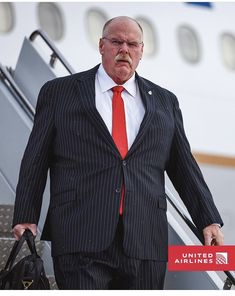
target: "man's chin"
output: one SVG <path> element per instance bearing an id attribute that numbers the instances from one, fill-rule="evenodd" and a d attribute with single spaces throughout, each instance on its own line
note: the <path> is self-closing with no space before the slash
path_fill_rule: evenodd
<path id="1" fill-rule="evenodd" d="M 132 70 L 131 72 L 129 67 L 128 69 L 123 67 L 117 71 L 116 72 L 116 77 L 115 82 L 116 82 L 120 84 L 125 82 L 133 75 Z"/>

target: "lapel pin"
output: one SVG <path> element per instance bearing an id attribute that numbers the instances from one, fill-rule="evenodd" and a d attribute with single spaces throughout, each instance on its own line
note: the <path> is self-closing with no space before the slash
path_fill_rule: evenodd
<path id="1" fill-rule="evenodd" d="M 152 95 L 152 91 L 151 90 L 147 92 L 149 93 L 147 94 Z"/>

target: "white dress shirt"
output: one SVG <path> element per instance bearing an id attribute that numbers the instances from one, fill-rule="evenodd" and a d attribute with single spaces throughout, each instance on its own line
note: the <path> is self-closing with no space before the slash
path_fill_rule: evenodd
<path id="1" fill-rule="evenodd" d="M 123 99 L 124 103 L 126 124 L 127 137 L 128 141 L 128 150 L 131 147 L 137 135 L 142 121 L 145 113 L 145 109 L 141 98 L 139 89 L 134 74 L 126 83 L 122 85 L 125 89 L 123 91 L 121 95 Z M 108 75 L 101 64 L 97 72 L 95 82 L 95 92 L 96 94 L 95 99 L 96 107 L 107 127 L 111 135 L 112 133 L 112 99 L 113 95 L 112 88 L 117 85 Z"/>

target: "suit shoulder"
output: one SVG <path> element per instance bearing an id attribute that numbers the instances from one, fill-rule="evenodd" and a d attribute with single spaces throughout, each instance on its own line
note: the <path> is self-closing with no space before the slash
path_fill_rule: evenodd
<path id="1" fill-rule="evenodd" d="M 56 90 L 61 88 L 63 85 L 63 87 L 70 84 L 72 80 L 73 81 L 74 80 L 72 76 L 76 75 L 77 74 L 74 74 L 70 75 L 62 77 L 58 77 L 51 80 L 49 80 L 46 82 L 44 84 L 41 88 L 41 92 L 52 92 Z"/>
<path id="2" fill-rule="evenodd" d="M 50 90 L 55 89 L 55 90 L 59 88 L 61 91 L 61 87 L 62 88 L 70 87 L 75 81 L 87 79 L 87 78 L 95 76 L 96 73 L 99 65 L 98 65 L 93 68 L 85 71 L 79 72 L 74 74 L 61 77 L 58 77 L 48 81 L 41 87 L 44 89 L 48 89 Z"/>

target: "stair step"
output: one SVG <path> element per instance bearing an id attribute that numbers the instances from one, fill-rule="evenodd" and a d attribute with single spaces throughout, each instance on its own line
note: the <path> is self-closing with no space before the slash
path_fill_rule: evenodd
<path id="1" fill-rule="evenodd" d="M 7 237 L 12 238 L 12 224 L 14 208 L 14 205 L 0 205 L 0 237 Z"/>
<path id="2" fill-rule="evenodd" d="M 54 276 L 48 276 L 49 281 L 50 285 L 50 289 L 53 290 L 58 290 L 58 287 L 56 283 L 55 278 Z"/>

